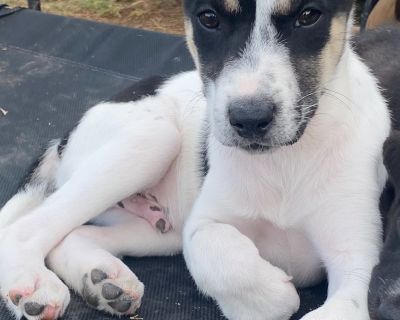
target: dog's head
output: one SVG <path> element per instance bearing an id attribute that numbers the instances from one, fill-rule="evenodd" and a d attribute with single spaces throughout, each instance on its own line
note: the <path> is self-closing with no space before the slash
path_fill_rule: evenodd
<path id="1" fill-rule="evenodd" d="M 222 144 L 229 146 L 236 146 L 246 150 L 260 151 L 295 143 L 302 135 L 309 121 L 315 113 L 322 90 L 332 77 L 344 51 L 353 0 L 185 0 L 186 25 L 188 44 L 202 77 L 209 108 L 211 131 Z"/>

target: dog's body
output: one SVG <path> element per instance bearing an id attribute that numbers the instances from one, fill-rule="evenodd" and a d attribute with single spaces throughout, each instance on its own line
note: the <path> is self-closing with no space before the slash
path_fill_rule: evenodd
<path id="1" fill-rule="evenodd" d="M 368 319 L 367 296 L 371 270 L 378 261 L 381 229 L 378 201 L 385 179 L 381 148 L 390 130 L 389 113 L 373 76 L 351 49 L 346 35 L 351 26 L 348 20 L 352 1 L 319 1 L 316 14 L 304 4 L 281 1 L 220 1 L 215 2 L 187 1 L 186 8 L 189 44 L 199 70 L 176 76 L 151 91 L 153 95 L 134 102 L 103 103 L 90 110 L 66 141 L 53 142 L 26 186 L 0 212 L 0 288 L 11 310 L 18 316 L 24 315 L 29 319 L 54 319 L 63 313 L 69 301 L 68 288 L 42 263 L 46 256 L 48 266 L 91 305 L 114 314 L 131 314 L 139 307 L 144 288 L 136 277 L 116 256 L 168 255 L 181 251 L 183 225 L 188 220 L 184 233 L 184 253 L 189 268 L 200 289 L 217 300 L 225 315 L 231 319 L 289 319 L 299 306 L 299 298 L 293 285 L 306 286 L 320 281 L 326 268 L 329 282 L 329 297 L 325 305 L 305 316 L 304 320 L 318 319 L 363 320 Z M 150 211 L 130 213 L 123 206 L 137 194 L 156 203 L 156 212 L 162 211 L 173 228 L 161 234 Z M 89 220 L 98 225 L 80 226 Z M 302 40 L 311 42 L 308 47 L 302 45 Z M 227 39 L 220 51 L 221 39 Z M 297 28 L 291 31 L 292 19 Z"/>

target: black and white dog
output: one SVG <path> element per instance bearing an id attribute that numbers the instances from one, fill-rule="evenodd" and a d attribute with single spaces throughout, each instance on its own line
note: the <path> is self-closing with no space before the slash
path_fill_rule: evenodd
<path id="1" fill-rule="evenodd" d="M 116 102 L 101 103 L 90 110 L 67 140 L 53 142 L 24 188 L 7 203 L 0 213 L 0 289 L 11 311 L 18 317 L 25 316 L 29 319 L 55 319 L 62 315 L 69 302 L 69 291 L 58 276 L 95 307 L 117 315 L 132 314 L 140 305 L 145 286 L 116 256 L 169 255 L 183 250 L 189 268 L 200 290 L 216 299 L 228 319 L 249 320 L 286 320 L 299 308 L 299 297 L 294 286 L 308 286 L 320 281 L 326 270 L 329 282 L 329 297 L 323 306 L 305 316 L 302 320 L 368 320 L 368 285 L 372 269 L 378 262 L 382 231 L 378 203 L 386 178 L 382 157 L 382 146 L 390 131 L 389 113 L 373 76 L 349 45 L 352 0 L 186 0 L 185 7 L 188 43 L 199 70 L 178 75 L 152 89 L 153 94 L 133 102 L 137 92 Z M 81 226 L 89 220 L 93 225 Z"/>

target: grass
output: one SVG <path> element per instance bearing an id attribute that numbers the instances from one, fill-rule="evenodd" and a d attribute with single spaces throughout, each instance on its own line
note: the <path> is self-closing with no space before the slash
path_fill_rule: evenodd
<path id="1" fill-rule="evenodd" d="M 103 22 L 164 32 L 180 34 L 184 33 L 182 6 L 182 0 L 42 0 L 42 11 L 67 16 L 71 16 Z M 28 4 L 26 0 L 2 0 L 12 6 L 20 6 L 24 7 Z M 358 14 L 361 6 L 365 0 L 357 0 L 358 6 Z"/>
<path id="2" fill-rule="evenodd" d="M 109 23 L 116 24 L 164 32 L 182 34 L 184 30 L 183 25 L 182 0 L 42 0 L 42 11 L 60 15 L 69 16 Z M 27 0 L 3 0 L 10 6 L 18 6 L 27 7 Z"/>

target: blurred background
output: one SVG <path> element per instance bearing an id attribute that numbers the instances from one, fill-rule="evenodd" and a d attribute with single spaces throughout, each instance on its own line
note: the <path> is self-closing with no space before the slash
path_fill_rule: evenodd
<path id="1" fill-rule="evenodd" d="M 182 6 L 182 0 L 41 0 L 42 11 L 44 12 L 67 16 L 71 16 L 103 22 L 153 30 L 158 31 L 178 34 L 183 33 Z M 24 7 L 28 6 L 26 0 L 3 0 L 11 7 L 19 6 Z"/>
<path id="2" fill-rule="evenodd" d="M 70 16 L 110 23 L 164 32 L 180 34 L 183 33 L 182 4 L 182 0 L 41 0 L 42 11 L 61 15 Z M 28 1 L 24 0 L 6 0 L 5 2 L 10 6 L 19 6 L 26 7 Z M 359 17 L 360 9 L 366 0 L 357 0 L 357 17 Z"/>

